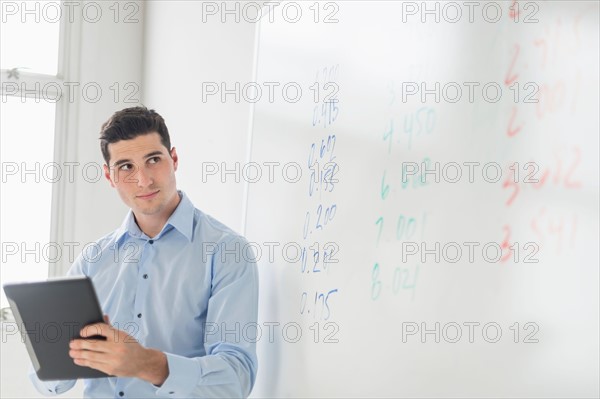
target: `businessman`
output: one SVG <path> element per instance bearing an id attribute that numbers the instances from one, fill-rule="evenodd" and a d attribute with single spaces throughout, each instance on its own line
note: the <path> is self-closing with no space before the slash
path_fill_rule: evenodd
<path id="1" fill-rule="evenodd" d="M 105 315 L 105 322 L 87 326 L 81 332 L 82 337 L 101 334 L 106 340 L 90 340 L 78 339 L 71 341 L 69 353 L 75 364 L 103 371 L 112 377 L 84 380 L 85 397 L 140 398 L 153 397 L 245 397 L 250 394 L 257 373 L 256 339 L 244 336 L 245 326 L 256 325 L 258 300 L 258 277 L 256 263 L 246 240 L 213 218 L 196 209 L 184 192 L 177 190 L 175 173 L 178 166 L 178 154 L 171 144 L 168 130 L 162 117 L 157 113 L 144 107 L 133 107 L 116 112 L 102 127 L 100 137 L 105 177 L 130 210 L 119 228 L 96 241 L 94 255 L 79 255 L 67 275 L 85 275 L 91 277 Z M 62 393 L 73 387 L 76 381 L 40 381 L 32 370 L 30 377 L 38 390 L 48 396 Z"/>

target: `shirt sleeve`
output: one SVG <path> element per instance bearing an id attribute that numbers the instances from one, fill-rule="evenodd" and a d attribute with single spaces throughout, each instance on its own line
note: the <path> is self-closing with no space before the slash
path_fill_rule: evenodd
<path id="1" fill-rule="evenodd" d="M 204 329 L 204 337 L 197 337 L 204 340 L 205 356 L 192 358 L 166 353 L 170 375 L 156 391 L 157 396 L 174 397 L 247 397 L 250 393 L 255 381 L 257 370 L 256 342 L 260 336 L 257 320 L 258 308 L 258 273 L 255 256 L 251 248 L 243 237 L 237 236 L 218 246 L 212 258 L 211 265 L 212 271 L 211 294 L 208 304 L 207 317 Z"/>

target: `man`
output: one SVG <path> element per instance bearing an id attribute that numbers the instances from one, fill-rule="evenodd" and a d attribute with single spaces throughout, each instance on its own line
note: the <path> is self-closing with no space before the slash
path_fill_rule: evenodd
<path id="1" fill-rule="evenodd" d="M 169 133 L 162 117 L 154 111 L 141 106 L 117 111 L 102 127 L 100 140 L 106 178 L 122 199 L 131 208 L 120 228 L 96 241 L 94 254 L 79 255 L 67 275 L 86 275 L 91 277 L 105 315 L 105 322 L 85 327 L 81 332 L 82 338 L 99 334 L 106 337 L 106 341 L 77 339 L 70 343 L 70 355 L 76 364 L 100 370 L 114 377 L 84 380 L 86 397 L 247 397 L 253 386 L 257 370 L 257 360 L 254 340 L 245 338 L 240 332 L 257 321 L 258 279 L 256 263 L 246 240 L 216 220 L 196 209 L 184 192 L 177 191 L 175 173 L 179 164 L 176 149 L 171 147 Z M 72 388 L 76 381 L 41 382 L 32 371 L 30 377 L 39 391 L 46 395 L 60 394 Z"/>

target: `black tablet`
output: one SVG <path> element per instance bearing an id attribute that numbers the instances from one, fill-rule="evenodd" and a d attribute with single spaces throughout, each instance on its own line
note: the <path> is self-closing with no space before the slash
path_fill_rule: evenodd
<path id="1" fill-rule="evenodd" d="M 35 370 L 40 380 L 62 380 L 82 378 L 99 378 L 109 376 L 100 371 L 87 367 L 76 365 L 69 355 L 69 344 L 72 339 L 80 338 L 79 331 L 86 325 L 103 321 L 103 315 L 91 280 L 87 277 L 69 277 L 36 282 L 5 284 L 4 289 Z"/>

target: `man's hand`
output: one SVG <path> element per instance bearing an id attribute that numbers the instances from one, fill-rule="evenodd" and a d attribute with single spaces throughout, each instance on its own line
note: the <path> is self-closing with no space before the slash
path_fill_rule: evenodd
<path id="1" fill-rule="evenodd" d="M 85 366 L 102 371 L 110 375 L 120 377 L 133 377 L 142 379 L 158 386 L 162 385 L 169 374 L 167 359 L 165 354 L 157 350 L 145 348 L 126 332 L 113 328 L 109 323 L 108 316 L 104 316 L 105 323 L 98 323 L 86 326 L 81 330 L 80 335 L 84 338 L 96 335 L 106 336 L 106 340 L 96 340 L 76 339 L 71 341 L 69 355 L 74 359 L 74 363 L 81 366 Z"/>

